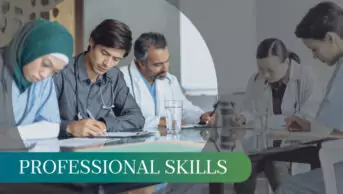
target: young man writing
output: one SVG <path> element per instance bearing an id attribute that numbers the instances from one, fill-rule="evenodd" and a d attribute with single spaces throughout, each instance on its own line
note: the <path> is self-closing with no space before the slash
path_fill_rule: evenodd
<path id="1" fill-rule="evenodd" d="M 100 136 L 109 131 L 120 131 L 128 129 L 139 129 L 144 126 L 145 120 L 140 109 L 134 99 L 131 95 L 120 70 L 115 67 L 121 60 L 129 54 L 132 44 L 131 31 L 127 25 L 119 21 L 108 19 L 100 23 L 92 32 L 89 41 L 88 51 L 78 54 L 72 61 L 71 64 L 60 73 L 54 76 L 61 118 L 60 138 L 73 137 Z"/>

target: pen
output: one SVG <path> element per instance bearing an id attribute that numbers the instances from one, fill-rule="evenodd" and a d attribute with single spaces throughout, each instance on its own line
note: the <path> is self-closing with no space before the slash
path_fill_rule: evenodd
<path id="1" fill-rule="evenodd" d="M 87 108 L 87 113 L 91 118 L 91 119 L 95 120 L 95 118 L 89 110 Z"/>
<path id="2" fill-rule="evenodd" d="M 92 118 L 90 119 L 97 120 L 95 118 L 89 110 L 88 108 L 87 110 L 87 114 Z M 106 129 L 104 133 L 102 134 L 106 136 L 107 136 Z"/>
<path id="3" fill-rule="evenodd" d="M 214 104 L 213 108 L 214 106 L 214 110 L 209 114 L 209 116 L 211 119 L 215 113 L 218 106 L 220 102 L 219 100 Z M 208 125 L 209 121 L 208 119 L 205 124 Z"/>
<path id="4" fill-rule="evenodd" d="M 214 106 L 214 110 L 211 112 L 209 116 L 212 117 L 215 113 L 218 106 L 220 102 L 219 100 L 214 104 L 213 108 Z"/>

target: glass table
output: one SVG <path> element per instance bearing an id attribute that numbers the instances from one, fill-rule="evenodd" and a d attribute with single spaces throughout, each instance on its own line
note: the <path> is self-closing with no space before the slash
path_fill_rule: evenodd
<path id="1" fill-rule="evenodd" d="M 184 129 L 178 134 L 168 133 L 166 129 L 164 128 L 155 129 L 155 132 L 148 136 L 128 138 L 116 138 L 109 142 L 76 148 L 60 147 L 58 141 L 59 140 L 47 140 L 55 143 L 45 143 L 37 142 L 37 145 L 30 151 L 46 151 L 57 150 L 63 152 L 76 152 L 80 151 L 85 152 L 92 151 L 98 151 L 116 149 L 121 145 L 136 144 L 150 142 L 163 141 L 183 143 L 186 142 L 192 142 L 203 146 L 201 151 L 218 152 L 222 151 L 237 152 L 244 152 L 251 158 L 252 162 L 266 156 L 270 157 L 274 160 L 281 161 L 290 161 L 304 163 L 310 163 L 309 158 L 303 155 L 303 149 L 309 149 L 305 152 L 311 153 L 315 155 L 319 149 L 316 142 L 314 147 L 311 142 L 286 144 L 276 148 L 273 145 L 274 137 L 270 136 L 265 132 L 251 128 L 230 128 L 224 143 L 221 137 L 223 129 L 220 127 L 197 127 Z M 129 183 L 125 184 L 121 183 L 109 183 L 107 184 L 103 184 L 104 188 L 112 191 L 121 192 L 128 190 L 144 187 L 159 183 Z M 224 190 L 222 183 L 209 183 L 210 193 L 222 194 Z M 159 152 L 158 148 L 154 148 L 148 152 Z M 316 165 L 318 165 L 319 160 L 315 160 Z M 289 155 L 295 156 L 289 159 Z M 137 131 L 141 131 L 139 130 L 132 130 L 132 132 Z M 262 144 L 262 146 L 258 146 L 258 144 Z M 172 150 L 174 148 L 168 147 Z"/>

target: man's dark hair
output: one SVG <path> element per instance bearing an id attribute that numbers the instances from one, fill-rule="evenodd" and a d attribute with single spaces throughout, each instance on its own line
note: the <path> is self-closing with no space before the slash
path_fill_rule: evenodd
<path id="1" fill-rule="evenodd" d="M 336 3 L 327 1 L 328 2 L 322 2 L 311 8 L 301 21 L 296 27 L 295 34 L 298 38 L 307 39 L 323 40 L 327 32 L 333 32 L 338 34 L 343 39 L 343 9 L 338 5 Z"/>
<path id="2" fill-rule="evenodd" d="M 295 53 L 288 50 L 286 46 L 280 39 L 274 38 L 266 38 L 268 39 L 264 39 L 259 45 L 257 49 L 256 58 L 258 59 L 262 59 L 267 57 L 274 56 L 278 57 L 282 63 L 286 61 L 286 59 L 295 61 L 300 64 L 300 57 Z"/>
<path id="3" fill-rule="evenodd" d="M 163 34 L 162 34 L 155 32 L 148 32 L 146 33 L 141 34 L 135 42 L 134 47 L 134 54 L 135 58 L 137 61 L 146 62 L 146 61 L 148 57 L 148 50 L 151 45 L 157 49 L 164 49 L 167 47 L 167 43 L 166 39 Z"/>
<path id="4" fill-rule="evenodd" d="M 99 45 L 105 46 L 106 47 L 125 50 L 127 52 L 124 54 L 124 58 L 125 57 L 129 54 L 132 46 L 132 33 L 129 27 L 124 23 L 117 20 L 109 19 L 107 19 L 103 21 L 91 32 L 90 38 L 94 41 L 94 46 Z"/>

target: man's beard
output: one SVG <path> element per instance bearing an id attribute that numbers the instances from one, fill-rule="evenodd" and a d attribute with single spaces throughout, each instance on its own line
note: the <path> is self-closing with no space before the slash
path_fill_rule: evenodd
<path id="1" fill-rule="evenodd" d="M 165 79 L 167 74 L 165 73 L 167 72 L 162 72 L 156 75 L 152 76 L 153 80 L 157 80 L 156 79 L 160 80 L 164 80 Z"/>

